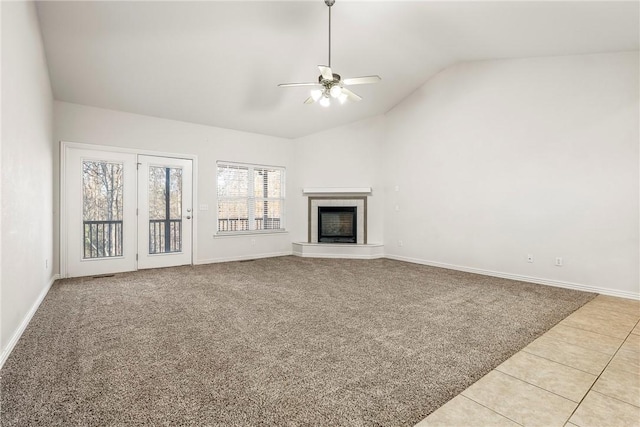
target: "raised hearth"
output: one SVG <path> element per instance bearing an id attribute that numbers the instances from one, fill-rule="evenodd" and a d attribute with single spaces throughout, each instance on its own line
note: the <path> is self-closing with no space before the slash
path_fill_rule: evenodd
<path id="1" fill-rule="evenodd" d="M 371 259 L 382 258 L 384 255 L 384 249 L 382 244 L 344 244 L 294 242 L 292 245 L 292 254 L 296 256 L 315 258 L 332 258 L 355 259 Z"/>

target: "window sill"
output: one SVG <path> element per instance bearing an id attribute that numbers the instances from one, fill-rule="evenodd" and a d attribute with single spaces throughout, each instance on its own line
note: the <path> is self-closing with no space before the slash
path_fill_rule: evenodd
<path id="1" fill-rule="evenodd" d="M 213 235 L 214 238 L 234 238 L 246 236 L 267 235 L 271 235 L 288 234 L 289 232 L 284 229 L 280 230 L 262 230 L 264 231 L 258 230 L 243 231 L 229 232 L 218 232 Z"/>

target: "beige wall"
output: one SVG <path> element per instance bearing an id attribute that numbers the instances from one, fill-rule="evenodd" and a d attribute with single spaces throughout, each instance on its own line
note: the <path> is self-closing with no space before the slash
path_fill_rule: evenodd
<path id="1" fill-rule="evenodd" d="M 1 175 L 1 196 L 2 220 L 1 225 L 0 324 L 0 367 L 46 292 L 53 278 L 53 174 L 52 170 L 54 153 L 52 141 L 52 95 L 34 2 L 1 2 L 2 20 L 2 140 Z"/>
<path id="2" fill-rule="evenodd" d="M 639 298 L 639 69 L 637 52 L 461 63 L 438 74 L 386 115 L 387 136 L 383 155 L 386 173 L 385 246 L 386 254 L 401 259 L 534 279 L 551 284 L 586 286 L 605 293 Z M 554 266 L 556 256 L 563 258 L 563 267 Z M 534 255 L 534 263 L 527 263 L 527 254 Z"/>

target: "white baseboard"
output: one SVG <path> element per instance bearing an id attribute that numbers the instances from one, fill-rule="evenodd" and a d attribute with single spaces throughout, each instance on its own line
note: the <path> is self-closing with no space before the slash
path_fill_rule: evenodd
<path id="1" fill-rule="evenodd" d="M 385 257 L 391 259 L 413 263 L 478 274 L 532 283 L 577 290 L 630 299 L 640 300 L 640 294 L 629 292 L 597 287 L 581 284 L 550 279 L 539 278 L 516 274 L 500 272 L 456 265 L 426 260 L 408 257 L 387 254 Z"/>
<path id="2" fill-rule="evenodd" d="M 46 286 L 41 292 L 29 311 L 27 312 L 20 325 L 11 338 L 7 345 L 0 354 L 0 370 L 4 364 L 22 335 L 50 289 L 53 283 L 60 278 L 60 274 L 54 274 Z"/>
<path id="3" fill-rule="evenodd" d="M 246 255 L 230 257 L 225 257 L 210 259 L 198 260 L 194 262 L 194 265 L 199 265 L 216 263 L 237 261 L 241 261 L 257 259 L 286 256 L 292 255 L 292 251 L 287 251 L 285 252 L 279 252 L 267 253 L 251 255 Z"/>
<path id="4" fill-rule="evenodd" d="M 293 255 L 301 257 L 314 258 L 321 258 L 344 259 L 363 259 L 368 260 L 375 259 L 384 258 L 384 256 L 375 254 L 371 255 L 351 254 L 345 254 L 323 253 L 315 253 L 311 254 L 294 251 Z"/>

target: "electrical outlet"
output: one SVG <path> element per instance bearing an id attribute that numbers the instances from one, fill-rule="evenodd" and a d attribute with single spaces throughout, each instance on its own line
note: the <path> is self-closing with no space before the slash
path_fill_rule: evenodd
<path id="1" fill-rule="evenodd" d="M 253 237 L 251 240 L 251 245 L 254 246 L 256 245 L 256 241 Z"/>
<path id="2" fill-rule="evenodd" d="M 400 209 L 399 205 L 395 205 L 395 211 L 400 211 Z"/>
<path id="3" fill-rule="evenodd" d="M 532 254 L 528 254 L 527 257 L 527 261 L 528 263 L 532 263 L 534 262 L 534 258 Z"/>
<path id="4" fill-rule="evenodd" d="M 555 260 L 555 266 L 561 266 L 563 265 L 563 261 L 562 257 L 556 257 Z"/>
<path id="5" fill-rule="evenodd" d="M 398 240 L 398 247 L 403 247 L 403 242 L 402 240 Z"/>
<path id="6" fill-rule="evenodd" d="M 45 268 L 48 269 L 48 259 L 45 259 Z"/>

